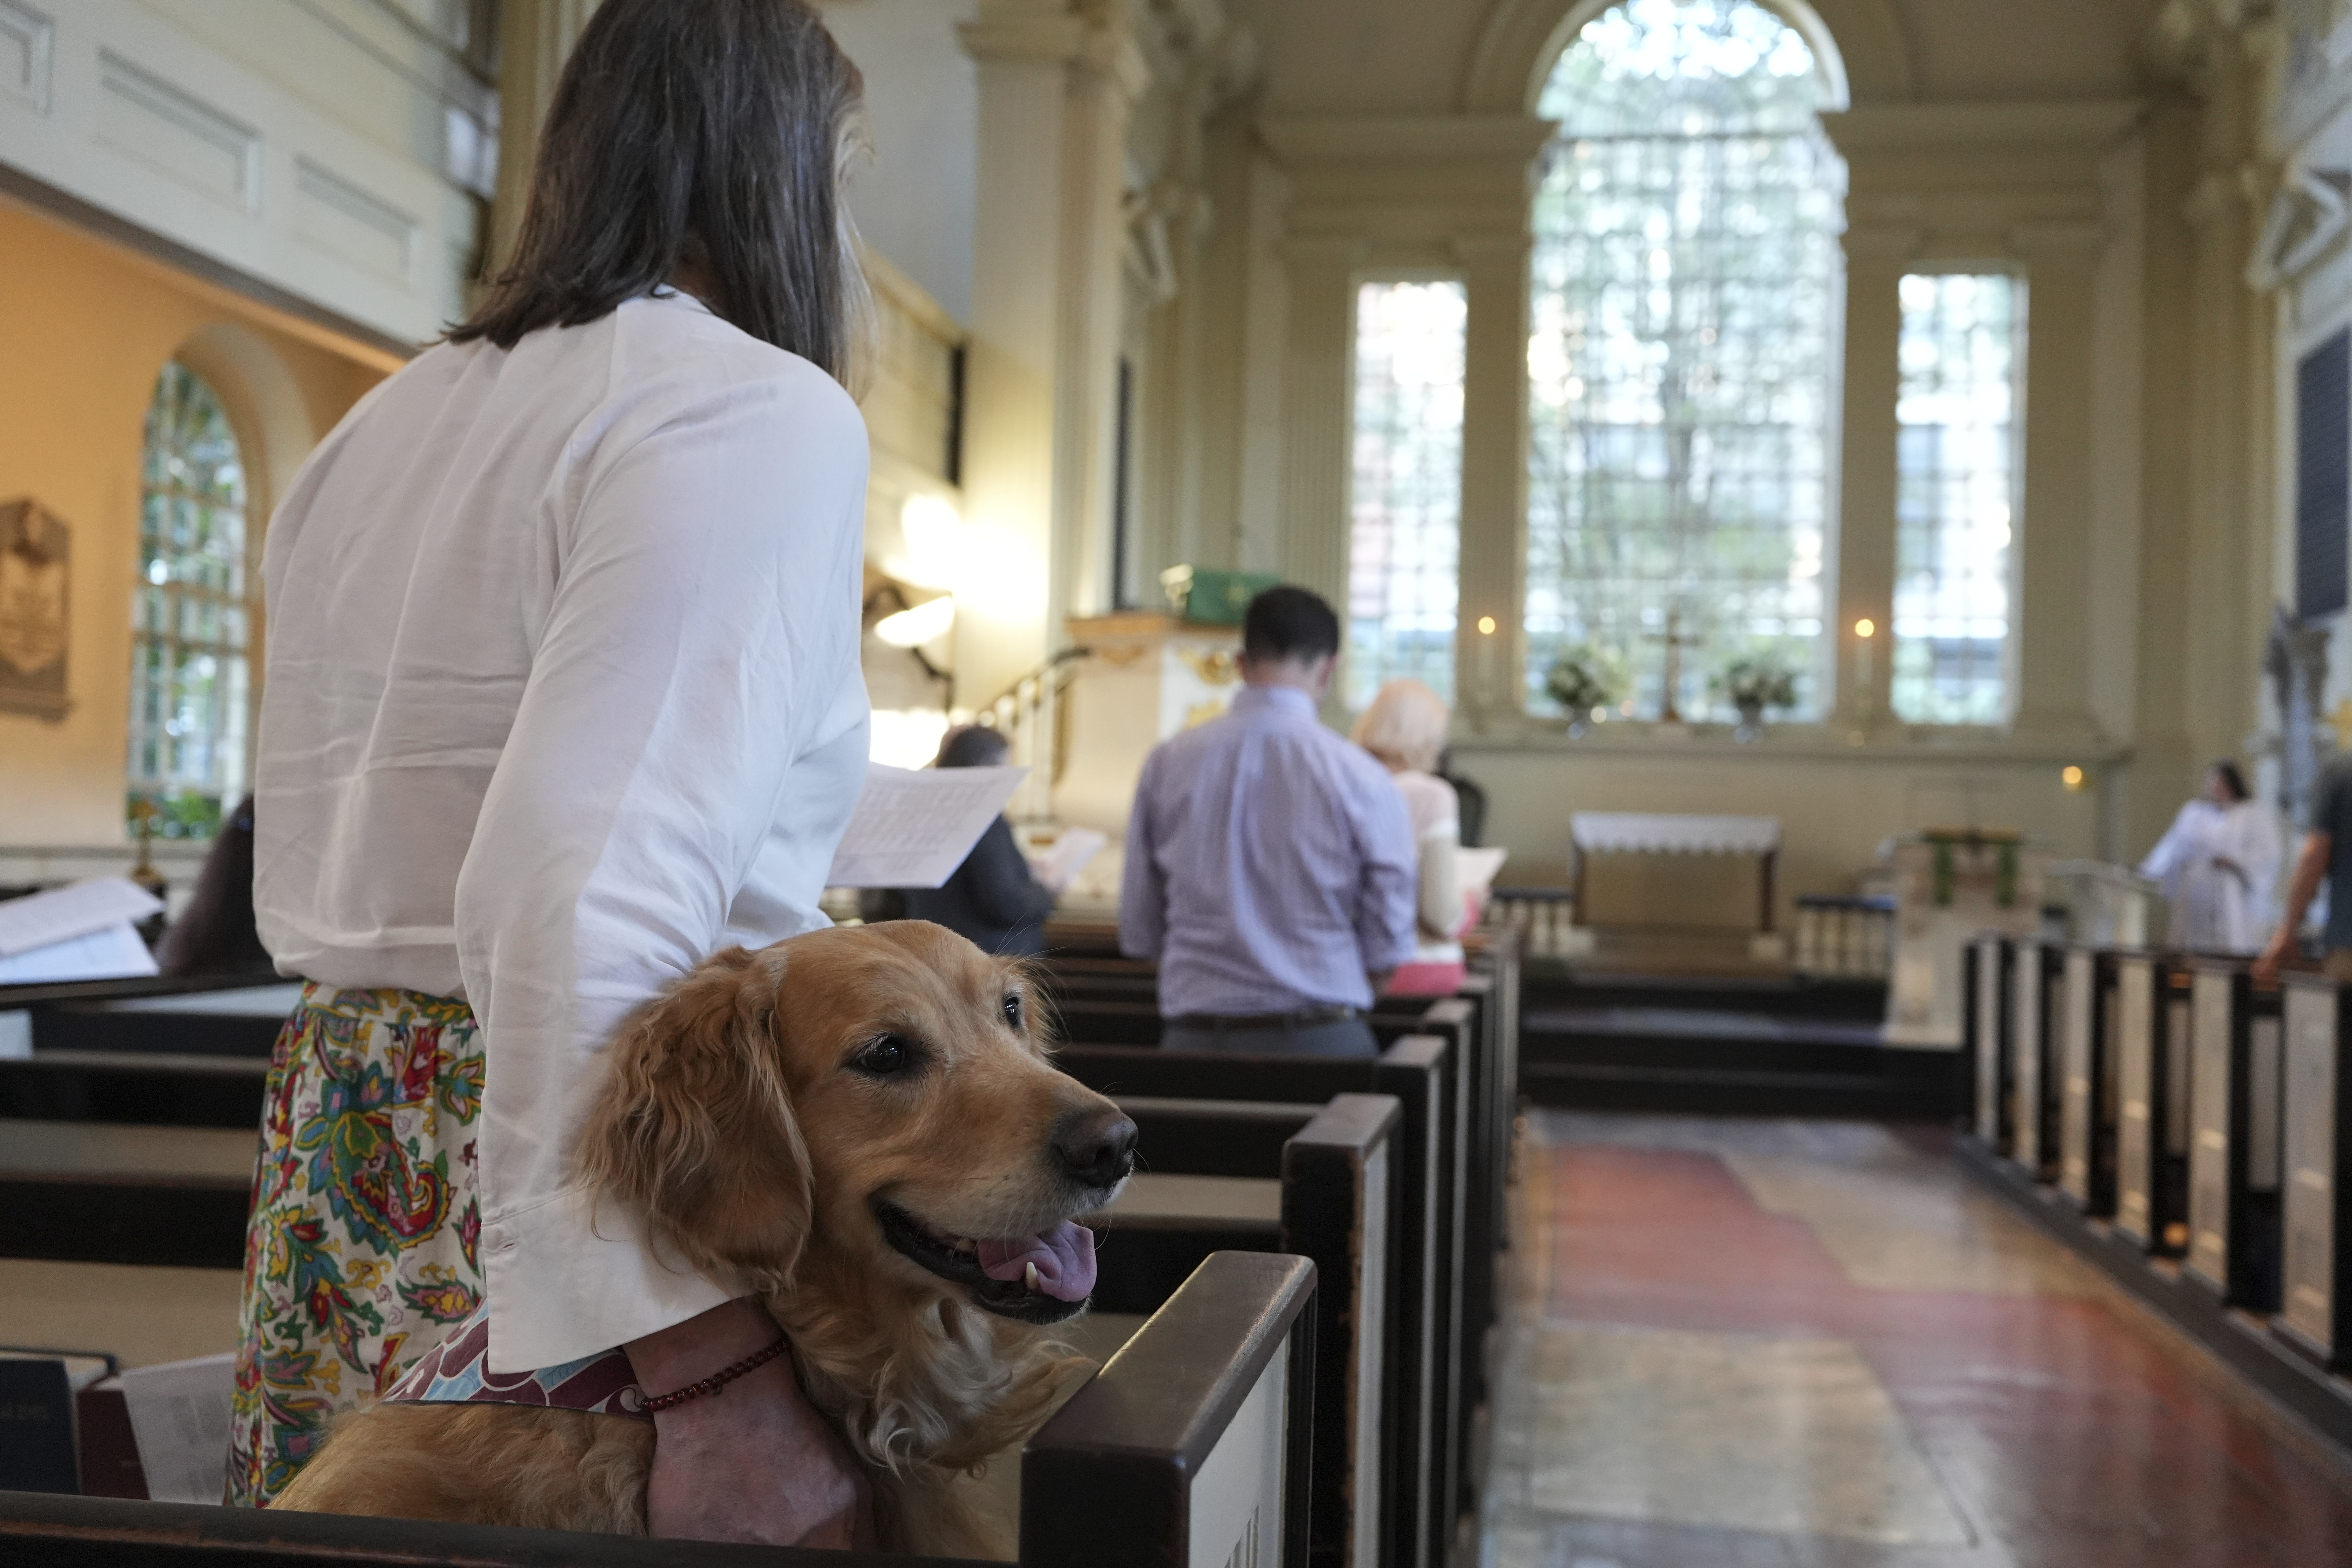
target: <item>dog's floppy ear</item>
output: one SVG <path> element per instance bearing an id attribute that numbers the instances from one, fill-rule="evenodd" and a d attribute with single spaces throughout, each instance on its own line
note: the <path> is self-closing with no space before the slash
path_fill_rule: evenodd
<path id="1" fill-rule="evenodd" d="M 813 1212 L 813 1180 L 807 1150 L 791 1107 L 774 1031 L 781 956 L 754 954 L 737 947 L 713 957 L 625 1020 L 612 1048 L 607 1085 L 585 1128 L 578 1156 L 578 1172 L 599 1199 L 614 1199 L 642 1213 L 656 1252 L 704 1273 L 737 1272 L 752 1290 L 766 1294 L 783 1288 L 800 1256 Z"/>

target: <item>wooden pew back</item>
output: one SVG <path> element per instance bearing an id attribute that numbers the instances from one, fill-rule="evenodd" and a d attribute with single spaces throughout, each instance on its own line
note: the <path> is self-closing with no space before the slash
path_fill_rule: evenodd
<path id="1" fill-rule="evenodd" d="M 1306 1259 L 1265 1254 L 1219 1254 L 1207 1260 L 1131 1340 L 1034 1436 L 1024 1456 L 1022 1563 L 1045 1568 L 1112 1561 L 1178 1567 L 1199 1560 L 1225 1563 L 1246 1541 L 1261 1564 L 1304 1563 L 1312 1439 L 1315 1268 Z M 483 1568 L 656 1568 L 688 1560 L 714 1568 L 818 1568 L 841 1562 L 836 1553 L 467 1525 L 0 1491 L 0 1559 L 79 1568 L 227 1568 L 266 1561 L 276 1568 L 353 1568 L 362 1564 L 441 1562 Z M 951 1560 L 875 1554 L 857 1560 L 881 1568 L 952 1568 Z"/>

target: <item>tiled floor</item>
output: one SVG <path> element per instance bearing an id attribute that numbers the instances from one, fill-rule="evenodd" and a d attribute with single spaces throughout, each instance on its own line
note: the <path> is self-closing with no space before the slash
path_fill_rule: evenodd
<path id="1" fill-rule="evenodd" d="M 1524 1157 L 1514 1302 L 1499 1391 L 1484 1552 L 1487 1568 L 2108 1568 L 2109 1564 L 2291 1568 L 2352 1563 L 2352 1467 L 2280 1424 L 2070 1257 L 1970 1184 L 1932 1131 L 1846 1123 L 1751 1122 L 1538 1113 Z"/>

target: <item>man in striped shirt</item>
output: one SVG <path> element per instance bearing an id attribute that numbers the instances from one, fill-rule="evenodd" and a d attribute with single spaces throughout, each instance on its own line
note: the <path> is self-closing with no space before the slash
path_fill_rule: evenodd
<path id="1" fill-rule="evenodd" d="M 1120 920 L 1122 950 L 1157 963 L 1166 1047 L 1370 1057 L 1376 1043 L 1362 1016 L 1385 974 L 1413 952 L 1415 841 L 1401 794 L 1379 763 L 1316 717 L 1339 654 L 1339 623 L 1327 602 L 1305 590 L 1281 585 L 1258 595 L 1247 610 L 1241 669 L 1246 683 L 1226 715 L 1161 743 L 1146 761 L 1129 823 Z"/>

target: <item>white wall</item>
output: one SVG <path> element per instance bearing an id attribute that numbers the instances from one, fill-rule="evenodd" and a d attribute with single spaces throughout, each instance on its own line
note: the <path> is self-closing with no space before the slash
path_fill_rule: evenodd
<path id="1" fill-rule="evenodd" d="M 481 137 L 494 134 L 495 95 L 466 69 L 448 31 L 416 21 L 412 9 L 346 0 L 0 0 L 0 163 L 376 332 L 407 343 L 432 338 L 461 310 L 460 289 L 476 246 L 479 209 L 467 184 L 488 190 Z"/>
<path id="2" fill-rule="evenodd" d="M 873 159 L 856 173 L 850 187 L 851 206 L 866 243 L 925 289 L 961 323 L 970 321 L 978 106 L 975 67 L 959 44 L 955 27 L 977 14 L 979 0 L 818 0 L 835 39 L 864 73 Z"/>

